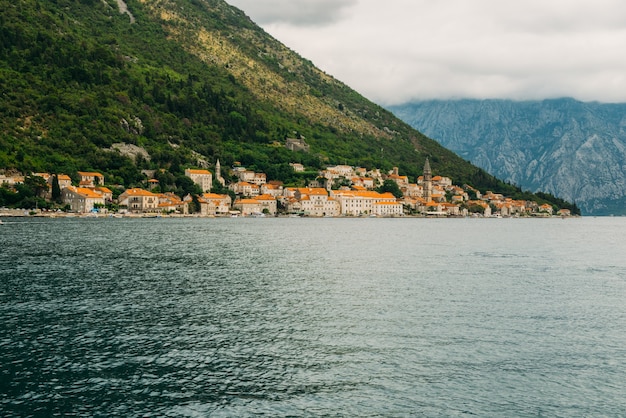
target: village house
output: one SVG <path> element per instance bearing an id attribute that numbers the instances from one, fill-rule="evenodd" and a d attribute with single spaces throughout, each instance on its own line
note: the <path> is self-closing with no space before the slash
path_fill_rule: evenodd
<path id="1" fill-rule="evenodd" d="M 451 203 L 441 203 L 440 206 L 442 211 L 444 212 L 449 216 L 460 216 L 461 212 L 460 208 L 457 204 Z"/>
<path id="2" fill-rule="evenodd" d="M 154 193 L 138 188 L 132 188 L 124 191 L 118 198 L 118 204 L 121 206 L 125 206 L 129 212 L 136 213 L 158 212 L 159 206 L 159 197 Z"/>
<path id="3" fill-rule="evenodd" d="M 242 167 L 239 167 L 238 169 L 234 171 L 235 174 L 239 180 L 239 181 L 244 182 L 252 182 L 252 180 L 255 176 L 255 172 L 250 170 L 247 170 Z"/>
<path id="4" fill-rule="evenodd" d="M 93 190 L 104 198 L 105 202 L 111 202 L 113 198 L 113 193 L 109 188 L 102 186 L 98 186 L 100 187 L 95 187 Z"/>
<path id="5" fill-rule="evenodd" d="M 51 183 L 52 179 L 52 177 L 49 173 L 45 173 L 41 172 L 42 173 L 33 173 L 32 175 L 36 177 L 40 177 L 44 179 L 46 182 L 47 183 Z"/>
<path id="6" fill-rule="evenodd" d="M 451 198 L 451 203 L 458 204 L 459 204 L 465 201 L 466 199 L 466 195 L 464 198 L 464 195 L 453 195 Z"/>
<path id="7" fill-rule="evenodd" d="M 283 193 L 283 189 L 282 182 L 277 182 L 273 181 L 260 185 L 260 195 L 270 195 L 275 198 L 279 198 Z"/>
<path id="8" fill-rule="evenodd" d="M 257 173 L 253 171 L 247 170 L 239 170 L 235 172 L 235 173 L 238 178 L 241 182 L 245 182 L 254 184 L 259 185 L 265 184 L 267 181 L 265 173 Z"/>
<path id="9" fill-rule="evenodd" d="M 61 190 L 64 188 L 69 187 L 72 185 L 72 181 L 70 176 L 65 174 L 60 174 L 56 176 Z"/>
<path id="10" fill-rule="evenodd" d="M 267 182 L 267 178 L 265 173 L 254 173 L 254 177 L 252 178 L 250 182 L 259 186 L 266 183 Z"/>
<path id="11" fill-rule="evenodd" d="M 24 183 L 25 178 L 21 175 L 0 175 L 0 185 L 6 185 L 10 187 L 14 187 L 17 183 L 18 184 Z"/>
<path id="12" fill-rule="evenodd" d="M 7 176 L 4 174 L 0 174 L 0 186 L 6 185 L 7 186 L 12 186 L 13 184 L 13 177 L 11 176 Z"/>
<path id="13" fill-rule="evenodd" d="M 439 186 L 434 186 L 432 190 L 431 197 L 432 200 L 438 202 L 442 202 L 440 203 L 446 202 L 446 194 L 444 189 Z"/>
<path id="14" fill-rule="evenodd" d="M 478 206 L 482 207 L 483 210 L 482 215 L 485 217 L 490 217 L 492 214 L 492 210 L 489 204 L 486 202 L 482 200 L 472 200 L 467 202 L 469 208 L 470 207 L 474 206 Z"/>
<path id="15" fill-rule="evenodd" d="M 503 217 L 509 217 L 513 215 L 512 206 L 513 205 L 509 202 L 499 202 L 494 204 L 499 214 Z"/>
<path id="16" fill-rule="evenodd" d="M 340 216 L 340 207 L 339 202 L 329 196 L 327 190 L 323 188 L 297 188 L 294 192 L 294 197 L 299 203 L 299 209 L 304 215 L 309 216 L 321 217 L 326 216 Z"/>
<path id="17" fill-rule="evenodd" d="M 212 173 L 205 169 L 191 169 L 187 168 L 189 169 L 185 169 L 185 176 L 189 177 L 192 181 L 200 187 L 203 192 L 210 192 L 212 185 Z"/>
<path id="18" fill-rule="evenodd" d="M 181 199 L 175 194 L 170 192 L 165 193 L 160 193 L 156 194 L 158 201 L 158 212 L 169 213 L 188 214 L 188 202 Z"/>
<path id="19" fill-rule="evenodd" d="M 400 176 L 399 174 L 398 167 L 394 167 L 391 173 L 387 175 L 387 179 L 394 181 L 399 187 L 400 188 L 407 187 L 409 183 L 408 177 L 406 176 Z"/>
<path id="20" fill-rule="evenodd" d="M 78 174 L 80 178 L 79 186 L 84 187 L 89 187 L 102 186 L 105 184 L 105 180 L 104 176 L 100 173 L 96 172 L 85 172 L 79 171 Z"/>
<path id="21" fill-rule="evenodd" d="M 417 183 L 410 183 L 405 186 L 406 187 L 401 187 L 400 189 L 405 197 L 422 197 L 423 195 L 423 187 L 420 185 L 415 184 Z"/>
<path id="22" fill-rule="evenodd" d="M 557 215 L 564 217 L 566 217 L 571 216 L 571 211 L 568 209 L 560 209 L 557 213 Z"/>
<path id="23" fill-rule="evenodd" d="M 327 167 L 325 171 L 331 174 L 333 179 L 335 178 L 344 177 L 348 178 L 354 176 L 354 170 L 352 166 L 344 165 L 338 165 L 336 166 L 331 166 Z"/>
<path id="24" fill-rule="evenodd" d="M 71 211 L 78 213 L 88 213 L 98 206 L 104 206 L 105 202 L 103 196 L 92 189 L 88 188 L 69 186 L 61 190 L 61 197 L 64 204 L 69 205 Z"/>
<path id="25" fill-rule="evenodd" d="M 331 195 L 340 203 L 340 211 L 342 215 L 355 216 L 372 213 L 373 207 L 374 204 L 382 202 L 392 202 L 394 203 L 398 200 L 390 193 L 380 193 L 373 191 L 339 190 L 332 190 Z"/>
<path id="26" fill-rule="evenodd" d="M 273 216 L 277 214 L 277 202 L 276 198 L 270 195 L 260 195 L 252 198 L 260 203 L 260 213 L 266 213 Z"/>
<path id="27" fill-rule="evenodd" d="M 46 198 L 49 199 L 51 198 L 52 190 L 52 186 L 55 176 L 48 173 L 34 173 L 33 175 L 43 178 L 46 182 L 48 186 L 48 189 L 45 195 Z M 61 190 L 72 185 L 71 177 L 61 174 L 56 176 L 58 181 L 59 189 Z"/>
<path id="28" fill-rule="evenodd" d="M 446 177 L 438 176 L 438 175 L 432 177 L 432 182 L 434 186 L 440 186 L 445 188 L 446 187 L 452 186 L 452 181 L 450 178 Z"/>
<path id="29" fill-rule="evenodd" d="M 198 200 L 200 204 L 200 214 L 203 216 L 223 216 L 228 214 L 231 208 L 232 198 L 227 194 L 205 193 L 199 197 Z"/>
<path id="30" fill-rule="evenodd" d="M 298 173 L 300 172 L 304 172 L 304 167 L 302 164 L 298 163 L 289 163 L 289 165 L 293 168 L 294 172 Z"/>
<path id="31" fill-rule="evenodd" d="M 260 188 L 258 185 L 247 182 L 238 181 L 240 182 L 233 183 L 229 185 L 229 190 L 233 191 L 237 195 L 245 196 L 249 197 L 258 196 L 260 193 Z"/>
<path id="32" fill-rule="evenodd" d="M 418 200 L 419 198 L 408 196 L 404 196 L 399 200 L 402 204 L 404 208 L 405 206 L 408 210 L 412 210 L 416 211 L 418 207 Z"/>
<path id="33" fill-rule="evenodd" d="M 404 214 L 403 207 L 402 203 L 395 201 L 397 202 L 384 201 L 386 202 L 378 202 L 373 204 L 371 214 L 382 217 L 402 216 Z"/>
<path id="34" fill-rule="evenodd" d="M 367 177 L 366 177 L 355 176 L 351 178 L 351 183 L 353 187 L 361 187 L 365 189 L 369 189 L 370 190 L 374 188 L 374 179 Z"/>
<path id="35" fill-rule="evenodd" d="M 264 214 L 263 209 L 267 209 L 265 213 L 272 215 L 276 214 L 276 209 L 272 214 L 270 204 L 270 200 L 264 197 L 256 196 L 257 197 L 246 199 L 237 199 L 233 205 L 234 208 L 240 211 L 242 216 L 251 216 Z M 276 199 L 272 199 L 276 206 Z"/>
<path id="36" fill-rule="evenodd" d="M 433 200 L 428 201 L 422 198 L 419 198 L 417 204 L 417 211 L 428 216 L 445 216 L 446 212 L 444 211 L 444 207 L 442 202 L 438 202 Z"/>
<path id="37" fill-rule="evenodd" d="M 491 191 L 487 191 L 486 193 L 482 195 L 481 199 L 488 202 L 492 203 L 503 202 L 505 197 L 501 194 L 496 194 Z"/>

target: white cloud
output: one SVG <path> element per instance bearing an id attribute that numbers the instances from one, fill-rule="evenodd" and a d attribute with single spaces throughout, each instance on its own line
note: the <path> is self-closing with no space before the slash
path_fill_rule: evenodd
<path id="1" fill-rule="evenodd" d="M 260 25 L 282 23 L 299 26 L 322 26 L 333 23 L 341 18 L 347 8 L 357 3 L 358 0 L 297 0 L 293 1 L 277 0 L 228 0 L 229 3 L 241 9 Z"/>
<path id="2" fill-rule="evenodd" d="M 626 12 L 626 3 L 618 0 L 528 0 L 517 2 L 497 0 L 388 0 L 384 2 L 377 0 L 330 1 L 324 0 L 231 0 L 232 4 L 242 9 L 276 38 L 367 97 L 381 104 L 391 104 L 416 99 L 463 97 L 533 99 L 568 96 L 583 100 L 626 101 Z"/>

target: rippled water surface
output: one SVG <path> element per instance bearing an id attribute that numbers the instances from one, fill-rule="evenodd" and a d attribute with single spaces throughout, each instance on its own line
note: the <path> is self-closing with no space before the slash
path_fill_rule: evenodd
<path id="1" fill-rule="evenodd" d="M 473 219 L 6 219 L 0 230 L 0 416 L 60 415 L 99 416 L 560 416 L 626 416 L 626 218 L 585 218 L 563 220 Z"/>

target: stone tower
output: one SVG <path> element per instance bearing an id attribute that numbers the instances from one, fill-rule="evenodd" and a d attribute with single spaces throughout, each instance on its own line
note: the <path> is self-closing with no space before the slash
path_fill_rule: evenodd
<path id="1" fill-rule="evenodd" d="M 218 159 L 215 165 L 215 176 L 217 181 L 223 186 L 225 186 L 225 181 L 221 175 L 221 165 L 219 159 Z"/>
<path id="2" fill-rule="evenodd" d="M 426 202 L 432 201 L 432 174 L 430 166 L 428 157 L 427 157 L 424 165 L 423 174 L 423 196 Z"/>

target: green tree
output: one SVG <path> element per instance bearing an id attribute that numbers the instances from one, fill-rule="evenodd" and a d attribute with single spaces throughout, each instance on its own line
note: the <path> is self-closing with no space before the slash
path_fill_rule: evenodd
<path id="1" fill-rule="evenodd" d="M 188 209 L 190 213 L 195 213 L 200 212 L 201 208 L 201 206 L 197 195 L 194 194 L 191 201 L 188 206 Z"/>
<path id="2" fill-rule="evenodd" d="M 195 183 L 188 177 L 184 175 L 181 175 L 176 178 L 177 193 L 181 198 L 189 194 L 193 196 L 201 194 L 203 192 L 200 187 Z"/>
<path id="3" fill-rule="evenodd" d="M 55 174 L 52 179 L 51 192 L 51 198 L 53 202 L 58 203 L 62 203 L 61 196 L 61 191 L 58 179 L 58 176 Z"/>
<path id="4" fill-rule="evenodd" d="M 385 193 L 389 192 L 393 194 L 396 198 L 402 198 L 403 194 L 398 185 L 395 181 L 390 179 L 386 179 L 380 187 L 376 189 L 379 193 Z"/>
<path id="5" fill-rule="evenodd" d="M 44 178 L 39 176 L 27 176 L 24 181 L 24 185 L 32 191 L 32 195 L 36 197 L 43 197 L 48 189 L 48 185 Z"/>

